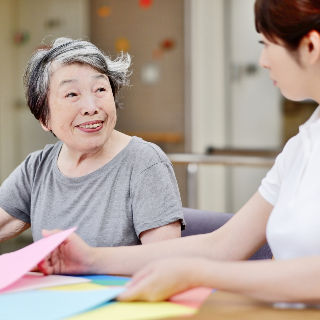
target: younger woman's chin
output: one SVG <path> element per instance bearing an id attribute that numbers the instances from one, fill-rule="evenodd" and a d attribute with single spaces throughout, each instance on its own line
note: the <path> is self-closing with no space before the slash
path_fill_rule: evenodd
<path id="1" fill-rule="evenodd" d="M 286 92 L 281 91 L 281 94 L 287 99 L 292 101 L 299 102 L 306 100 L 310 100 L 312 98 L 305 96 L 294 95 Z"/>

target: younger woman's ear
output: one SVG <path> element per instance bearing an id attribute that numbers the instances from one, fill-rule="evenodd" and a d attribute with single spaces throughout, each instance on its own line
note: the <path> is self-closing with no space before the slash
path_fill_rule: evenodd
<path id="1" fill-rule="evenodd" d="M 320 60 L 320 34 L 318 31 L 312 30 L 314 31 L 311 31 L 303 38 L 302 43 L 304 50 L 304 55 L 306 59 L 306 62 L 313 65 L 315 63 Z"/>

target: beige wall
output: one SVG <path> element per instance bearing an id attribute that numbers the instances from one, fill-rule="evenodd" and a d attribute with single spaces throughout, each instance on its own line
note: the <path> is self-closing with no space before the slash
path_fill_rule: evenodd
<path id="1" fill-rule="evenodd" d="M 44 39 L 51 39 L 59 36 L 86 37 L 88 33 L 88 0 L 0 0 L 0 41 L 1 45 L 0 56 L 0 68 L 1 72 L 0 83 L 0 184 L 9 174 L 25 157 L 29 153 L 41 148 L 46 144 L 55 141 L 50 134 L 45 134 L 26 106 L 22 81 L 22 76 L 29 57 Z M 27 31 L 30 36 L 28 41 L 18 44 L 14 44 L 14 34 L 18 31 Z M 60 25 L 50 29 L 46 26 L 49 20 L 55 19 L 61 21 Z M 74 20 L 70 20 L 70 12 L 73 13 Z"/>
<path id="2" fill-rule="evenodd" d="M 106 2 L 98 0 L 91 0 L 91 40 L 108 54 L 116 55 L 115 42 L 117 38 L 126 37 L 130 43 L 129 51 L 133 59 L 133 74 L 131 80 L 132 86 L 123 92 L 123 101 L 126 107 L 119 112 L 118 128 L 125 131 L 168 132 L 184 133 L 184 59 L 183 0 L 167 0 L 155 1 L 150 9 L 139 9 L 138 1 L 126 0 L 109 0 L 108 4 L 112 10 L 111 15 L 106 18 L 100 18 L 96 13 L 98 8 Z M 155 63 L 159 67 L 160 79 L 156 84 L 146 84 L 141 81 L 141 70 L 147 63 Z M 171 50 L 164 53 L 162 58 L 157 60 L 152 59 L 152 52 L 159 47 L 161 41 L 167 38 L 175 39 L 175 47 Z"/>
<path id="3" fill-rule="evenodd" d="M 14 59 L 16 52 L 13 44 L 12 37 L 14 31 L 15 13 L 15 0 L 0 0 L 0 19 L 1 23 L 0 34 L 0 42 L 1 46 L 0 55 L 0 68 L 1 72 L 0 83 L 0 183 L 12 170 L 15 166 L 14 148 L 15 126 L 13 113 L 15 101 L 14 95 L 16 90 L 15 75 L 16 70 L 15 67 Z"/>

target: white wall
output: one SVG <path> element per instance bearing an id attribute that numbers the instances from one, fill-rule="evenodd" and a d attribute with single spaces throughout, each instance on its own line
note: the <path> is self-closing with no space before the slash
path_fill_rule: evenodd
<path id="1" fill-rule="evenodd" d="M 269 77 L 269 72 L 260 67 L 258 63 L 262 47 L 258 42 L 262 37 L 255 31 L 254 22 L 254 0 L 226 0 L 229 4 L 227 15 L 230 35 L 226 37 L 230 43 L 230 64 L 231 76 L 228 90 L 230 94 L 230 104 L 228 104 L 228 119 L 227 134 L 228 138 L 227 145 L 234 148 L 273 149 L 279 149 L 281 141 L 281 103 L 279 90 L 273 84 Z M 235 212 L 255 193 L 262 179 L 270 168 L 234 167 L 230 171 L 228 186 L 228 210 Z M 255 67 L 255 71 L 250 73 L 245 71 L 247 66 Z"/>
<path id="2" fill-rule="evenodd" d="M 281 113 L 279 93 L 270 80 L 267 72 L 258 67 L 258 62 L 261 49 L 258 44 L 259 36 L 255 31 L 253 10 L 254 0 L 187 0 L 186 30 L 187 44 L 191 51 L 188 57 L 191 80 L 187 93 L 190 91 L 190 118 L 188 122 L 190 126 L 191 153 L 204 153 L 208 146 L 221 147 L 250 148 L 279 148 L 281 137 Z M 198 208 L 203 209 L 222 211 L 236 211 L 256 190 L 262 178 L 268 169 L 244 168 L 230 168 L 214 166 L 201 166 L 199 171 L 198 198 Z M 233 77 L 235 69 L 240 71 L 249 64 L 255 64 L 257 71 L 253 74 L 240 72 L 237 77 Z"/>
<path id="3" fill-rule="evenodd" d="M 190 86 L 191 106 L 191 117 L 190 121 L 191 127 L 191 151 L 195 153 L 204 153 L 207 146 L 212 145 L 222 148 L 225 144 L 225 98 L 224 57 L 223 0 L 191 0 L 187 2 L 188 19 L 190 22 L 189 30 L 190 63 L 190 70 L 191 82 Z M 203 209 L 209 209 L 223 211 L 225 210 L 225 169 L 221 167 L 209 167 L 201 166 L 199 172 L 198 199 L 198 208 Z"/>

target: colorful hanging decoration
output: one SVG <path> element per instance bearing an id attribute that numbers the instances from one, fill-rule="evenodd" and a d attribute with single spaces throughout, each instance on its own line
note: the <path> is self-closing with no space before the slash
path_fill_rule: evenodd
<path id="1" fill-rule="evenodd" d="M 105 18 L 111 15 L 111 11 L 112 11 L 110 6 L 103 5 L 105 6 L 101 6 L 97 11 L 98 16 L 102 18 Z"/>
<path id="2" fill-rule="evenodd" d="M 124 52 L 128 52 L 130 47 L 130 45 L 128 39 L 124 37 L 120 37 L 122 38 L 118 38 L 115 43 L 116 50 L 119 52 L 123 51 Z"/>
<path id="3" fill-rule="evenodd" d="M 158 60 L 162 58 L 165 53 L 175 48 L 175 41 L 172 39 L 168 38 L 166 39 L 165 39 L 159 43 L 159 47 L 153 50 L 152 55 L 152 57 L 154 60 Z"/>
<path id="4" fill-rule="evenodd" d="M 152 4 L 152 0 L 139 0 L 139 4 L 141 8 L 146 9 L 150 8 Z"/>
<path id="5" fill-rule="evenodd" d="M 160 45 L 160 46 L 162 49 L 168 51 L 166 50 L 170 50 L 174 48 L 175 44 L 174 40 L 170 39 L 166 39 L 162 41 Z"/>
<path id="6" fill-rule="evenodd" d="M 163 51 L 161 48 L 156 48 L 158 49 L 153 50 L 152 57 L 154 60 L 158 60 L 162 58 L 164 52 Z"/>
<path id="7" fill-rule="evenodd" d="M 58 18 L 51 18 L 45 21 L 45 27 L 48 29 L 52 29 L 60 27 L 62 23 L 60 19 Z"/>
<path id="8" fill-rule="evenodd" d="M 14 34 L 14 39 L 13 39 L 15 44 L 19 44 L 17 45 L 23 44 L 29 41 L 30 37 L 30 33 L 26 31 L 19 31 Z"/>
<path id="9" fill-rule="evenodd" d="M 160 77 L 160 70 L 158 65 L 154 63 L 147 63 L 149 64 L 145 64 L 141 69 L 141 80 L 143 83 L 150 84 L 154 84 L 158 82 Z"/>

